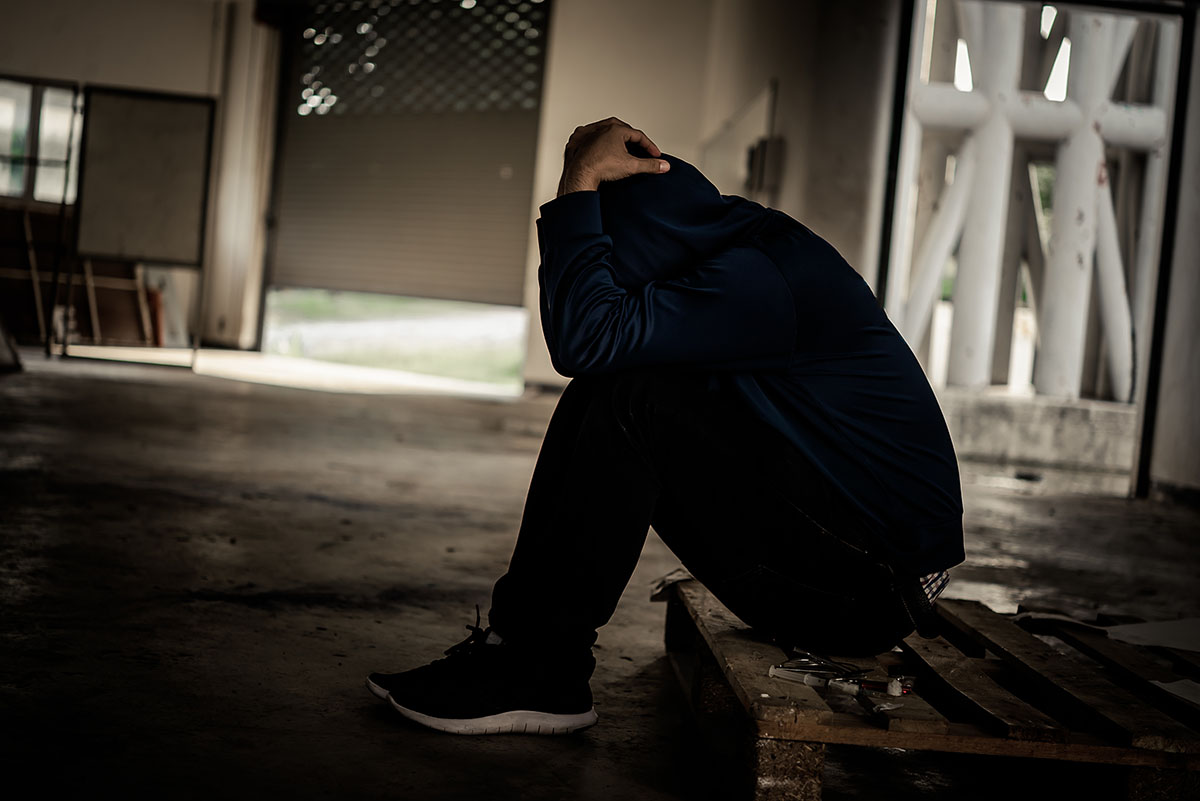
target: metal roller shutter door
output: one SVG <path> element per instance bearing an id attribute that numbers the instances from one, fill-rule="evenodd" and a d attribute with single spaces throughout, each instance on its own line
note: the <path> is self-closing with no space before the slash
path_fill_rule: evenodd
<path id="1" fill-rule="evenodd" d="M 456 4 L 402 3 L 381 16 L 379 7 L 315 4 L 293 36 L 292 78 L 285 88 L 297 105 L 286 104 L 275 213 L 271 285 L 389 293 L 514 305 L 522 305 L 541 74 L 546 3 L 501 3 L 481 0 L 470 10 Z"/>

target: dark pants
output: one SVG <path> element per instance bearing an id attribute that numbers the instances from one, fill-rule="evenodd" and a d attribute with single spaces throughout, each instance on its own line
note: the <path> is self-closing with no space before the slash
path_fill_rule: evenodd
<path id="1" fill-rule="evenodd" d="M 747 624 L 774 638 L 820 653 L 854 655 L 885 652 L 915 628 L 898 595 L 891 569 L 865 552 L 851 509 L 785 438 L 726 393 L 709 389 L 707 374 L 659 370 L 575 378 L 566 387 L 549 424 L 530 485 L 519 535 L 508 571 L 495 585 L 489 619 L 493 629 L 510 642 L 588 661 L 597 630 L 609 620 L 633 572 L 650 525 L 690 572 Z"/>

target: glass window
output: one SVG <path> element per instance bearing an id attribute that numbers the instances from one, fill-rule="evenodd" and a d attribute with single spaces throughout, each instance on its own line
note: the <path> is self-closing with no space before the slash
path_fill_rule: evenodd
<path id="1" fill-rule="evenodd" d="M 63 200 L 65 180 L 66 202 L 71 204 L 75 199 L 82 120 L 82 111 L 72 90 L 59 88 L 47 88 L 43 91 L 38 139 L 38 166 L 36 172 L 33 195 L 35 200 L 59 203 Z M 69 169 L 68 175 L 68 144 L 70 148 Z"/>
<path id="2" fill-rule="evenodd" d="M 24 195 L 26 176 L 26 164 L 24 160 L 28 154 L 28 133 L 33 86 L 9 81 L 0 81 L 0 195 L 17 196 Z"/>

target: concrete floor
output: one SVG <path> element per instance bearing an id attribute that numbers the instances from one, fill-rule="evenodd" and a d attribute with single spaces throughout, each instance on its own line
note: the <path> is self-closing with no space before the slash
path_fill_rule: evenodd
<path id="1" fill-rule="evenodd" d="M 681 799 L 723 797 L 662 653 L 662 607 L 648 602 L 648 585 L 677 563 L 654 536 L 612 623 L 601 632 L 594 688 L 601 724 L 565 738 L 460 738 L 415 728 L 365 692 L 365 673 L 421 665 L 461 638 L 507 562 L 542 433 L 555 399 L 544 395 L 511 403 L 429 397 L 347 396 L 268 387 L 199 376 L 177 369 L 26 356 L 26 372 L 0 378 L 0 755 L 7 798 L 92 796 L 105 789 L 138 798 Z M 1024 598 L 1082 613 L 1106 610 L 1160 619 L 1199 615 L 1200 515 L 1194 510 L 1114 499 L 1046 494 L 1045 488 L 968 467 L 965 472 L 969 563 L 955 570 L 949 595 L 981 599 L 1006 612 Z M 1116 785 L 1112 769 L 833 747 L 826 768 L 826 798 L 1038 798 L 1070 782 L 1075 794 L 1104 798 Z"/>

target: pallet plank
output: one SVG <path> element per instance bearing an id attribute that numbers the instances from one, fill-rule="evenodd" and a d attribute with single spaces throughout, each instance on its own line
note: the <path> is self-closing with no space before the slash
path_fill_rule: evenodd
<path id="1" fill-rule="evenodd" d="M 675 584 L 674 589 L 717 662 L 738 699 L 753 719 L 780 725 L 799 722 L 824 723 L 832 719 L 833 713 L 813 688 L 768 677 L 766 667 L 783 659 L 783 652 L 775 647 L 752 638 L 746 628 L 694 579 Z"/>
<path id="2" fill-rule="evenodd" d="M 1200 654 L 1175 648 L 1157 646 L 1152 649 L 1171 660 L 1175 668 L 1180 673 L 1180 677 L 1185 677 L 1200 681 Z"/>
<path id="3" fill-rule="evenodd" d="M 1200 754 L 1167 752 L 1118 745 L 1085 732 L 1071 732 L 1069 742 L 1044 742 L 997 737 L 978 726 L 963 722 L 950 722 L 946 733 L 892 731 L 866 722 L 860 713 L 839 712 L 811 714 L 762 715 L 762 707 L 749 714 L 750 731 L 755 731 L 759 742 L 774 740 L 793 745 L 808 743 L 839 744 L 1108 764 L 1200 773 Z M 741 648 L 740 641 L 725 642 L 722 638 L 726 628 L 744 628 L 713 598 L 711 604 L 697 603 L 697 594 L 708 594 L 698 584 L 693 592 L 675 592 L 670 604 L 677 604 L 678 615 L 673 616 L 673 631 L 668 639 L 668 652 L 677 668 L 680 661 L 715 658 L 713 639 L 723 646 Z M 713 662 L 721 662 L 721 676 L 730 683 L 731 710 L 743 715 L 754 698 L 753 681 L 731 681 L 729 660 L 722 657 Z M 1011 675 L 1011 668 L 999 659 L 964 657 L 972 667 L 987 675 Z M 757 642 L 762 651 L 756 659 L 739 666 L 750 677 L 759 677 L 764 666 L 776 658 L 768 645 Z M 685 688 L 697 682 L 695 666 L 686 665 L 678 674 Z M 782 689 L 775 680 L 762 677 L 769 688 L 759 692 L 785 692 L 789 689 L 813 689 L 789 683 Z M 758 765 L 759 779 L 774 772 Z M 704 624 L 705 615 L 714 615 L 711 625 Z"/>
<path id="4" fill-rule="evenodd" d="M 1109 737 L 1138 748 L 1171 752 L 1200 753 L 1200 738 L 1181 724 L 1155 709 L 1146 706 L 1134 696 L 1085 666 L 1065 658 L 1043 642 L 979 602 L 944 599 L 936 605 L 943 620 L 995 652 L 1009 663 L 1011 667 L 1049 696 L 1091 719 Z"/>
<path id="5" fill-rule="evenodd" d="M 947 733 L 950 723 L 944 715 L 915 692 L 899 696 L 889 696 L 886 692 L 874 691 L 860 691 L 855 698 L 873 720 L 880 721 L 888 731 L 900 732 Z M 894 667 L 898 675 L 903 672 L 902 654 L 888 652 L 862 663 L 864 667 L 873 663 L 874 667 L 862 676 L 864 680 L 887 684 L 892 674 L 890 669 Z M 841 657 L 832 657 L 837 661 L 848 661 Z"/>
<path id="6" fill-rule="evenodd" d="M 1029 631 L 1051 634 L 1105 666 L 1130 690 L 1147 698 L 1159 708 L 1193 728 L 1200 727 L 1200 709 L 1156 683 L 1169 683 L 1180 678 L 1169 668 L 1146 655 L 1136 646 L 1109 638 L 1104 633 L 1059 622 L 1045 622 L 1032 617 L 1021 623 Z"/>
<path id="7" fill-rule="evenodd" d="M 904 640 L 902 647 L 927 669 L 930 677 L 939 682 L 982 719 L 983 727 L 1007 738 L 1043 742 L 1066 742 L 1067 730 L 1051 718 L 1003 688 L 978 667 L 975 660 L 962 654 L 942 638 L 926 639 L 914 634 Z"/>
<path id="8" fill-rule="evenodd" d="M 857 696 L 860 703 L 872 716 L 881 719 L 889 732 L 909 732 L 933 734 L 944 734 L 950 730 L 949 721 L 926 701 L 915 693 L 895 697 L 880 693 L 868 693 Z"/>
<path id="9" fill-rule="evenodd" d="M 835 714 L 833 723 L 820 725 L 803 723 L 780 727 L 767 722 L 759 722 L 759 736 L 783 739 L 816 741 L 837 744 L 972 754 L 1135 766 L 1158 767 L 1176 770 L 1200 771 L 1200 755 L 1167 752 L 1115 745 L 1084 736 L 1078 741 L 1059 743 L 1017 740 L 997 737 L 969 724 L 952 723 L 948 733 L 940 734 L 889 731 L 875 726 L 862 726 L 857 716 Z"/>

